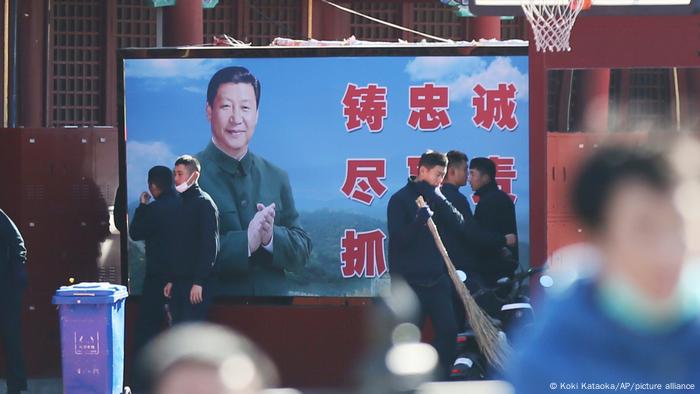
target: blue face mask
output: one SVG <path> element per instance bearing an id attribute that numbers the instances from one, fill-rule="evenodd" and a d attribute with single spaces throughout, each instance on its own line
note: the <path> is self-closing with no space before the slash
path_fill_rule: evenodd
<path id="1" fill-rule="evenodd" d="M 688 321 L 698 317 L 698 298 L 694 291 L 686 285 L 687 281 L 681 280 L 674 295 L 664 300 L 653 299 L 644 294 L 622 277 L 610 277 L 602 281 L 599 286 L 599 300 L 604 311 L 614 319 L 631 329 L 644 332 L 658 332 L 670 330 Z"/>

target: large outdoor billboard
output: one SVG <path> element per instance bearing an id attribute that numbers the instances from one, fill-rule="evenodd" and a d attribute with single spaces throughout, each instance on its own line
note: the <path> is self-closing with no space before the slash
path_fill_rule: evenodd
<path id="1" fill-rule="evenodd" d="M 178 155 L 195 155 L 202 164 L 201 188 L 211 195 L 219 210 L 220 252 L 213 272 L 221 294 L 231 296 L 309 296 L 364 297 L 376 295 L 390 283 L 386 222 L 388 200 L 417 169 L 417 158 L 428 149 L 442 151 L 461 150 L 470 157 L 487 156 L 497 163 L 497 183 L 516 203 L 521 265 L 529 265 L 529 142 L 528 60 L 522 48 L 482 48 L 476 51 L 458 47 L 420 48 L 353 48 L 261 50 L 244 49 L 123 51 L 122 109 L 125 144 L 122 153 L 122 187 L 126 187 L 127 214 L 132 217 L 141 193 L 147 189 L 147 171 L 157 164 L 172 168 Z M 257 203 L 276 205 L 274 249 L 246 253 L 245 243 L 240 242 Z M 146 261 L 142 242 L 124 241 L 131 291 L 139 293 Z M 247 91 L 209 89 L 212 77 L 220 71 L 251 75 L 261 86 Z M 232 152 L 246 134 L 248 152 L 239 160 L 233 159 Z M 271 253 L 262 263 L 255 259 L 255 253 Z M 469 197 L 473 194 L 468 185 L 460 190 Z"/>

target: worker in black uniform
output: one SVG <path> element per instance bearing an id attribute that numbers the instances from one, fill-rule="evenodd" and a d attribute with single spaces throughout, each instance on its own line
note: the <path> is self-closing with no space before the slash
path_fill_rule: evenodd
<path id="1" fill-rule="evenodd" d="M 162 166 L 155 166 L 148 171 L 148 188 L 150 192 L 142 192 L 140 196 L 140 204 L 130 222 L 129 235 L 135 241 L 145 241 L 146 267 L 146 272 L 140 300 L 138 318 L 136 323 L 135 350 L 135 355 L 154 337 L 160 332 L 165 322 L 165 306 L 167 301 L 163 294 L 163 290 L 167 282 L 168 271 L 177 255 L 174 246 L 177 240 L 179 230 L 177 226 L 179 213 L 181 206 L 181 200 L 174 188 L 172 171 L 168 167 Z M 154 201 L 150 202 L 152 196 Z"/>
<path id="2" fill-rule="evenodd" d="M 182 199 L 182 205 L 178 215 L 178 237 L 174 248 L 178 254 L 169 273 L 169 279 L 164 289 L 165 296 L 170 299 L 170 308 L 174 324 L 187 321 L 199 321 L 206 320 L 209 307 L 214 295 L 214 285 L 211 273 L 219 250 L 219 238 L 218 209 L 211 197 L 199 187 L 198 183 L 201 167 L 197 159 L 189 155 L 178 157 L 174 169 L 176 188 Z"/>
<path id="3" fill-rule="evenodd" d="M 419 163 L 419 173 L 417 177 L 409 179 L 408 183 L 392 196 L 388 204 L 389 257 L 390 271 L 392 278 L 401 277 L 407 282 L 416 294 L 420 302 L 422 319 L 430 316 L 435 333 L 434 346 L 438 352 L 441 368 L 438 378 L 446 378 L 456 356 L 455 340 L 458 330 L 454 312 L 454 286 L 449 277 L 443 258 L 427 225 L 428 220 L 433 217 L 439 231 L 462 232 L 463 220 L 462 215 L 447 201 L 440 191 L 439 186 L 446 174 L 447 160 L 445 155 L 438 152 L 428 151 L 421 156 Z M 419 196 L 423 197 L 428 206 L 419 209 L 415 201 Z"/>
<path id="4" fill-rule="evenodd" d="M 473 216 L 471 207 L 466 196 L 461 193 L 459 189 L 467 184 L 469 171 L 468 166 L 469 161 L 467 155 L 459 151 L 453 150 L 447 153 L 448 161 L 447 172 L 441 187 L 441 191 L 446 198 L 462 215 L 464 219 L 463 231 L 457 232 L 451 232 L 444 228 L 440 230 L 441 237 L 456 269 L 464 272 L 467 278 L 465 284 L 473 294 L 484 286 L 484 282 L 479 271 L 481 266 L 477 251 L 487 246 L 493 248 L 501 248 L 507 245 L 514 245 L 516 239 L 515 234 L 503 234 L 496 231 L 481 228 Z M 465 309 L 457 294 L 455 294 L 455 312 L 460 331 L 465 329 Z"/>
<path id="5" fill-rule="evenodd" d="M 508 194 L 501 190 L 496 183 L 496 167 L 494 162 L 484 157 L 479 157 L 471 160 L 470 165 L 469 182 L 479 200 L 475 210 L 474 217 L 480 228 L 501 234 L 514 234 L 517 238 L 505 246 L 498 244 L 482 244 L 478 250 L 479 272 L 487 285 L 492 286 L 500 278 L 512 275 L 518 267 L 517 228 L 515 210 L 515 206 Z"/>
<path id="6" fill-rule="evenodd" d="M 5 354 L 5 361 L 7 381 L 7 394 L 17 394 L 27 389 L 25 365 L 21 347 L 22 342 L 21 333 L 21 296 L 27 285 L 27 273 L 25 265 L 27 254 L 23 239 L 17 227 L 4 212 L 0 209 L 0 333 Z"/>

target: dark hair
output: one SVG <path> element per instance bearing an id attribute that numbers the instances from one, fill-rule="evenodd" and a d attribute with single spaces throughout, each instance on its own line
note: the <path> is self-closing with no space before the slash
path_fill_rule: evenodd
<path id="1" fill-rule="evenodd" d="M 661 154 L 639 148 L 617 147 L 607 147 L 600 149 L 587 159 L 583 164 L 571 190 L 571 200 L 574 211 L 582 223 L 595 230 L 600 228 L 604 223 L 604 218 L 606 207 L 617 188 L 627 182 L 640 182 L 651 189 L 660 193 L 671 193 L 674 182 L 671 166 Z"/>
<path id="2" fill-rule="evenodd" d="M 173 178 L 172 171 L 167 167 L 158 165 L 151 168 L 148 173 L 148 183 L 154 185 L 162 192 L 168 191 L 173 188 Z"/>
<path id="3" fill-rule="evenodd" d="M 190 173 L 197 171 L 201 171 L 201 166 L 198 160 L 194 157 L 190 155 L 185 155 L 178 157 L 175 163 L 175 166 L 182 165 L 186 166 L 186 167 Z"/>
<path id="4" fill-rule="evenodd" d="M 441 166 L 446 167 L 448 164 L 448 160 L 446 155 L 440 152 L 429 150 L 421 155 L 418 166 L 421 167 L 425 167 L 431 169 L 436 166 Z"/>
<path id="5" fill-rule="evenodd" d="M 246 68 L 238 66 L 233 66 L 218 70 L 212 77 L 209 82 L 207 92 L 207 103 L 212 107 L 220 85 L 227 83 L 243 83 L 252 85 L 256 98 L 256 107 L 259 107 L 261 89 L 261 85 L 258 79 Z"/>
<path id="6" fill-rule="evenodd" d="M 472 159 L 469 165 L 469 169 L 474 169 L 478 171 L 482 174 L 488 175 L 493 182 L 495 180 L 496 172 L 496 168 L 495 163 L 491 160 L 487 158 L 483 157 L 477 157 Z"/>
<path id="7" fill-rule="evenodd" d="M 448 168 L 464 163 L 468 163 L 468 158 L 466 154 L 460 151 L 456 150 L 452 150 L 447 153 L 448 164 Z"/>

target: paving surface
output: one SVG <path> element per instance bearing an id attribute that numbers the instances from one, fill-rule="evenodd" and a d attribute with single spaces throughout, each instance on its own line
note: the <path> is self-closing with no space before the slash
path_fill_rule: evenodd
<path id="1" fill-rule="evenodd" d="M 28 382 L 28 391 L 25 393 L 36 394 L 58 394 L 62 393 L 62 381 L 59 379 L 30 379 Z M 6 393 L 6 381 L 0 378 L 0 393 Z"/>

